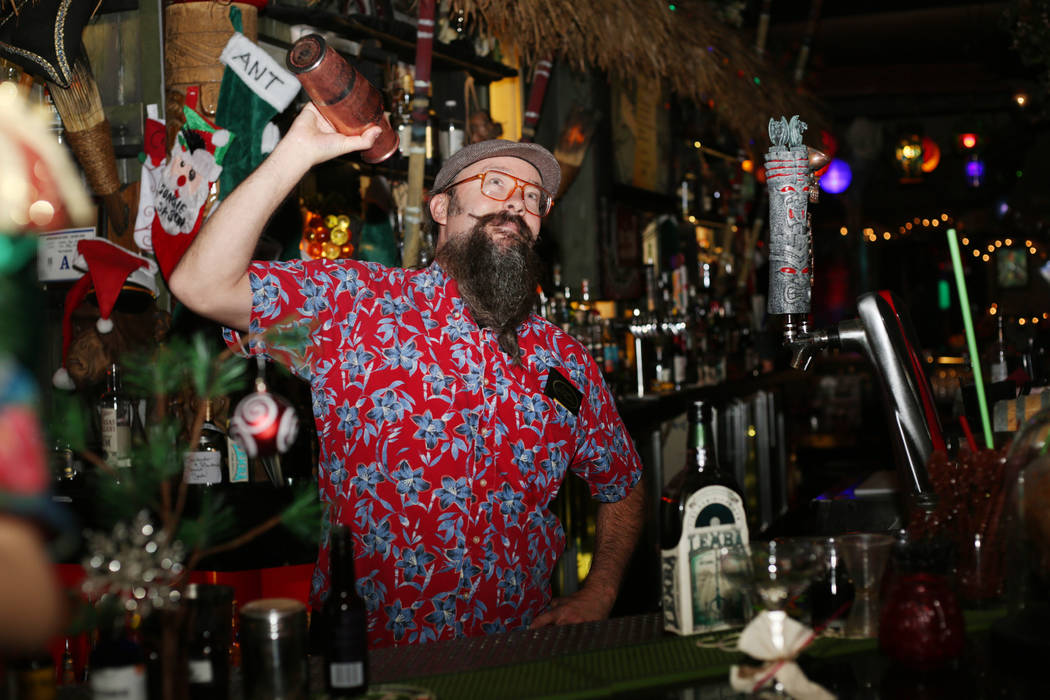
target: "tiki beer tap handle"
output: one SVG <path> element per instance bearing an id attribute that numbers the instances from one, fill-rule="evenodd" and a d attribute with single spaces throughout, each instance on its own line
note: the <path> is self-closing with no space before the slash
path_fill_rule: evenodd
<path id="1" fill-rule="evenodd" d="M 766 155 L 766 180 L 769 197 L 770 217 L 770 271 L 768 309 L 769 314 L 808 314 L 810 310 L 812 279 L 811 233 L 808 217 L 808 206 L 811 191 L 815 185 L 811 166 L 824 159 L 811 160 L 810 151 L 802 142 L 802 135 L 808 126 L 795 115 L 790 118 L 770 119 L 768 131 L 772 145 Z"/>

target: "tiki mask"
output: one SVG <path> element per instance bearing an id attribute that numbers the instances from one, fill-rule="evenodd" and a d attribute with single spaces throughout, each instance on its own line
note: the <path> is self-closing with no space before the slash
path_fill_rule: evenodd
<path id="1" fill-rule="evenodd" d="M 768 309 L 769 314 L 808 314 L 810 310 L 810 294 L 812 279 L 811 252 L 811 239 L 808 217 L 808 204 L 811 186 L 810 160 L 807 148 L 802 142 L 802 133 L 807 127 L 796 115 L 789 121 L 783 117 L 778 121 L 771 119 L 769 123 L 769 133 L 772 145 L 766 155 L 766 175 L 770 206 L 770 271 Z"/>

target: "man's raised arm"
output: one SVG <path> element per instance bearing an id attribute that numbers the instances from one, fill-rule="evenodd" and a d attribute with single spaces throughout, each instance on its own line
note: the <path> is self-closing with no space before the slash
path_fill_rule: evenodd
<path id="1" fill-rule="evenodd" d="M 264 227 L 280 203 L 312 166 L 339 155 L 370 148 L 381 131 L 375 126 L 356 137 L 341 135 L 308 102 L 274 150 L 219 206 L 206 221 L 192 244 L 172 272 L 168 282 L 173 295 L 195 313 L 236 329 L 247 330 L 251 312 L 251 293 L 248 278 L 248 270 L 254 250 Z"/>

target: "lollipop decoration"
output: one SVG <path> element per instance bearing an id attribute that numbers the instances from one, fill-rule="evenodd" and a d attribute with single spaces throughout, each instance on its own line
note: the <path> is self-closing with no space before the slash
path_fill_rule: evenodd
<path id="1" fill-rule="evenodd" d="M 267 457 L 286 452 L 294 442 L 298 434 L 299 423 L 294 407 L 285 399 L 268 391 L 265 381 L 265 360 L 257 357 L 258 373 L 255 383 L 255 391 L 241 400 L 236 406 L 231 420 L 230 435 L 245 451 L 250 458 Z"/>

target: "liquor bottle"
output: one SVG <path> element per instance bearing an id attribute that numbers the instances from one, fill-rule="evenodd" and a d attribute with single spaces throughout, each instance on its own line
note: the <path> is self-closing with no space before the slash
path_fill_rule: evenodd
<path id="1" fill-rule="evenodd" d="M 361 134 L 370 126 L 377 125 L 381 127 L 382 133 L 371 148 L 361 152 L 361 159 L 367 163 L 379 163 L 392 156 L 399 148 L 398 134 L 392 129 L 384 111 L 382 94 L 357 69 L 352 66 L 318 34 L 308 34 L 295 42 L 289 50 L 286 59 L 287 66 L 300 82 L 304 90 L 324 117 L 341 133 L 353 136 Z"/>
<path id="2" fill-rule="evenodd" d="M 330 590 L 322 611 L 325 638 L 324 644 L 325 686 L 329 697 L 335 698 L 352 697 L 362 694 L 368 689 L 367 624 L 365 604 L 357 592 L 354 569 L 353 548 L 350 529 L 343 525 L 337 525 L 332 529 L 330 555 Z"/>
<path id="3" fill-rule="evenodd" d="M 189 696 L 195 700 L 226 700 L 229 696 L 230 674 L 230 647 L 232 632 L 232 588 L 215 585 L 203 585 L 191 583 L 186 588 L 186 601 L 191 614 L 191 634 L 187 650 Z"/>
<path id="4" fill-rule="evenodd" d="M 210 486 L 229 482 L 229 477 L 226 470 L 227 441 L 225 434 L 212 422 L 211 401 L 206 399 L 204 420 L 201 426 L 200 434 L 195 448 L 184 453 L 183 460 L 183 479 L 189 486 Z"/>
<path id="5" fill-rule="evenodd" d="M 748 546 L 748 532 L 743 496 L 739 486 L 730 474 L 720 468 L 717 457 L 710 404 L 699 400 L 691 406 L 689 416 L 689 447 L 684 468 L 669 483 L 661 498 L 660 528 L 664 626 L 666 630 L 685 635 L 742 625 L 750 617 L 747 593 L 721 571 L 722 549 Z"/>
<path id="6" fill-rule="evenodd" d="M 997 329 L 996 342 L 992 359 L 990 366 L 990 382 L 995 382 L 1004 381 L 1008 375 L 1008 367 L 1007 348 L 1005 336 L 1004 318 L 1000 313 L 997 318 Z"/>
<path id="7" fill-rule="evenodd" d="M 116 620 L 100 626 L 98 639 L 89 657 L 89 683 L 92 699 L 97 700 L 119 698 L 123 700 L 147 700 L 148 695 L 145 657 L 142 646 L 129 635 L 123 616 L 118 616 Z"/>
<path id="8" fill-rule="evenodd" d="M 106 462 L 119 469 L 131 467 L 131 438 L 133 415 L 132 401 L 123 391 L 119 366 L 115 363 L 111 363 L 107 370 L 105 391 L 96 402 L 96 409 L 99 421 L 102 451 Z"/>

